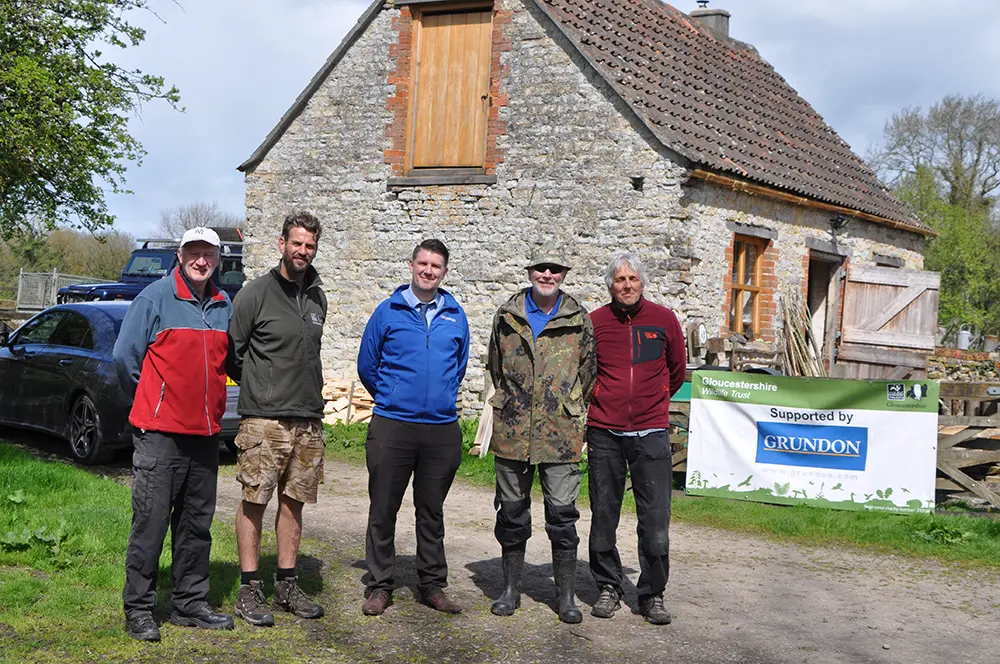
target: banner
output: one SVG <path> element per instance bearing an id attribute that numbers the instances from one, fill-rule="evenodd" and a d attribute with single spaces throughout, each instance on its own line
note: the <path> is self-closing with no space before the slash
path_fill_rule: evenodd
<path id="1" fill-rule="evenodd" d="M 693 374 L 689 430 L 686 493 L 781 504 L 804 504 L 835 509 L 928 512 L 934 509 L 937 442 L 938 383 L 931 381 L 885 381 L 784 377 L 702 370 Z"/>

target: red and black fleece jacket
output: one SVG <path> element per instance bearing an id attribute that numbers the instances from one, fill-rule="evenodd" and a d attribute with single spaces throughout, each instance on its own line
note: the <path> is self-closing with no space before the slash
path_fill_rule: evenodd
<path id="1" fill-rule="evenodd" d="M 178 267 L 172 274 L 146 287 L 131 304 L 123 321 L 114 350 L 114 358 L 121 388 L 134 399 L 129 420 L 135 428 L 175 434 L 209 436 L 219 432 L 226 405 L 226 379 L 225 366 L 228 348 L 228 331 L 232 310 L 230 298 L 209 282 L 204 299 L 200 300 L 194 295 Z"/>
<path id="2" fill-rule="evenodd" d="M 684 336 L 675 314 L 669 309 L 640 298 L 638 304 L 626 310 L 612 302 L 591 313 L 596 339 L 598 373 L 588 412 L 588 425 L 614 431 L 638 431 L 669 427 L 669 399 L 679 390 L 685 380 L 686 364 L 686 346 Z"/>

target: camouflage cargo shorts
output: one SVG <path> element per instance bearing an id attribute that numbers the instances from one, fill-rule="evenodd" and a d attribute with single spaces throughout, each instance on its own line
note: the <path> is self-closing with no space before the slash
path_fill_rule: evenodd
<path id="1" fill-rule="evenodd" d="M 318 485 L 324 482 L 324 457 L 325 445 L 321 420 L 315 419 L 268 419 L 250 417 L 241 420 L 235 443 L 239 449 L 237 464 L 237 478 L 243 487 L 243 499 L 251 503 L 267 505 L 276 487 L 284 495 L 304 503 L 317 503 Z"/>

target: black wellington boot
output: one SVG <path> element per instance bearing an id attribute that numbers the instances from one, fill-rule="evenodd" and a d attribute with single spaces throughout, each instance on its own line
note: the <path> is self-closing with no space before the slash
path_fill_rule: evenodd
<path id="1" fill-rule="evenodd" d="M 565 623 L 574 624 L 582 622 L 582 613 L 576 604 L 574 591 L 575 575 L 577 559 L 577 551 L 573 549 L 557 549 L 553 548 L 552 553 L 554 578 L 558 593 L 558 612 L 560 620 Z"/>
<path id="2" fill-rule="evenodd" d="M 520 605 L 520 597 L 524 560 L 525 553 L 524 549 L 503 551 L 502 558 L 502 565 L 505 584 L 505 588 L 501 595 L 491 606 L 491 612 L 498 616 L 511 616 Z"/>

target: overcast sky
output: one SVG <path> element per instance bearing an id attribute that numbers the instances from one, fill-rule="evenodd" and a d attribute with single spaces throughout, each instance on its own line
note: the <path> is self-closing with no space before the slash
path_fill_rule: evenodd
<path id="1" fill-rule="evenodd" d="M 243 175 L 235 169 L 253 152 L 368 5 L 368 0 L 178 0 L 151 0 L 163 22 L 142 14 L 137 22 L 148 29 L 146 41 L 117 59 L 120 63 L 160 75 L 180 88 L 185 113 L 174 112 L 165 104 L 149 104 L 130 127 L 148 152 L 142 165 L 129 168 L 128 183 L 134 194 L 108 197 L 120 229 L 143 237 L 155 230 L 162 210 L 193 202 L 216 202 L 224 210 L 243 217 L 244 193 Z M 977 94 L 1000 98 L 1000 1 L 986 0 L 713 0 L 710 5 L 731 11 L 731 36 L 752 44 L 860 155 L 880 137 L 886 119 L 894 112 L 911 105 L 928 106 L 948 93 Z M 672 3 L 687 12 L 697 7 L 695 0 Z"/>

